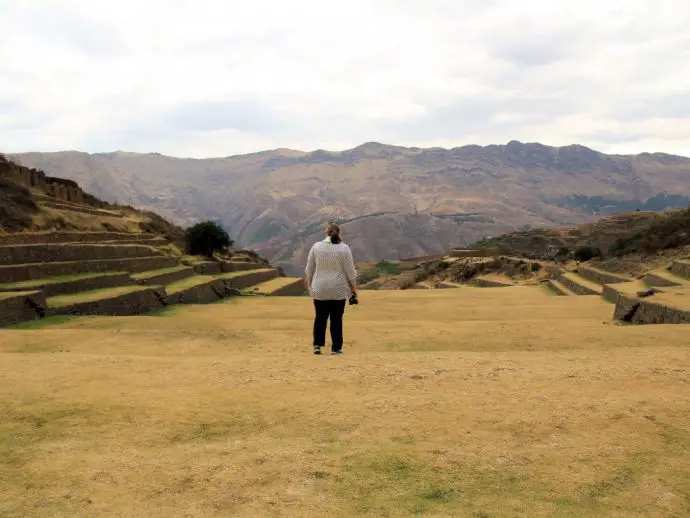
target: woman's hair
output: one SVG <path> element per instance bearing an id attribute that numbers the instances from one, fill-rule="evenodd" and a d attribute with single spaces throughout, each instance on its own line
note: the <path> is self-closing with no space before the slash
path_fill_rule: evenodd
<path id="1" fill-rule="evenodd" d="M 326 230 L 327 234 L 331 239 L 331 243 L 336 244 L 341 243 L 340 233 L 340 229 L 339 225 L 333 222 L 329 222 Z"/>

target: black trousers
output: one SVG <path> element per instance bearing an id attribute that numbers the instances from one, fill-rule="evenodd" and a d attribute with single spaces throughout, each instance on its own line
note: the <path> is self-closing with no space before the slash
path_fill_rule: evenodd
<path id="1" fill-rule="evenodd" d="M 325 347 L 327 323 L 330 317 L 330 331 L 333 351 L 338 351 L 342 349 L 343 339 L 342 320 L 346 304 L 346 300 L 314 300 L 315 312 L 315 316 L 313 332 L 313 346 Z"/>

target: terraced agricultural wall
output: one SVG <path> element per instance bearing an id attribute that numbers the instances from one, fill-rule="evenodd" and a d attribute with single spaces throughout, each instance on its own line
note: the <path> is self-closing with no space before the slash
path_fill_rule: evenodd
<path id="1" fill-rule="evenodd" d="M 0 247 L 0 265 L 27 264 L 49 262 L 59 262 L 114 259 L 159 256 L 164 255 L 161 251 L 152 247 L 137 245 L 119 245 L 115 246 L 103 245 L 79 244 L 44 244 L 40 245 L 17 245 Z"/>
<path id="2" fill-rule="evenodd" d="M 614 311 L 614 319 L 622 321 L 632 321 L 632 318 L 636 310 L 640 304 L 640 299 L 638 298 L 625 295 L 618 293 L 616 297 L 616 303 Z"/>
<path id="3" fill-rule="evenodd" d="M 573 292 L 579 295 L 596 295 L 600 293 L 597 292 L 572 280 L 564 275 L 560 275 L 557 280 L 567 288 Z"/>
<path id="4" fill-rule="evenodd" d="M 26 292 L 14 294 L 5 294 L 0 299 L 0 327 L 7 326 L 22 322 L 40 318 L 40 310 L 36 308 L 44 309 L 46 305 L 45 297 L 41 292 L 35 291 L 33 292 Z"/>
<path id="5" fill-rule="evenodd" d="M 223 299 L 231 294 L 227 281 L 223 279 L 213 279 L 206 283 L 188 288 L 172 294 L 167 295 L 167 304 L 208 304 Z"/>
<path id="6" fill-rule="evenodd" d="M 194 270 L 190 267 L 185 269 L 162 274 L 147 278 L 140 279 L 136 279 L 135 283 L 142 285 L 166 285 L 186 278 L 194 274 Z"/>
<path id="7" fill-rule="evenodd" d="M 224 261 L 219 264 L 223 273 L 227 273 L 241 271 L 247 271 L 266 268 L 266 265 L 254 262 L 238 261 Z"/>
<path id="8" fill-rule="evenodd" d="M 101 260 L 93 261 L 60 262 L 31 264 L 24 264 L 8 266 L 0 266 L 0 283 L 7 283 L 24 281 L 57 276 L 78 274 L 88 272 L 104 272 L 115 271 L 135 273 L 151 270 L 167 268 L 179 265 L 179 259 L 174 257 L 159 256 L 157 257 Z"/>
<path id="9" fill-rule="evenodd" d="M 37 284 L 29 289 L 40 289 L 46 297 L 76 293 L 84 291 L 131 285 L 132 281 L 129 273 L 116 273 L 114 274 L 63 282 L 49 283 L 41 285 Z M 0 291 L 26 291 L 28 288 L 15 287 L 17 288 L 4 288 L 0 285 Z"/>
<path id="10" fill-rule="evenodd" d="M 285 285 L 271 293 L 276 296 L 301 296 L 307 294 L 303 279 L 299 279 L 292 283 Z"/>
<path id="11" fill-rule="evenodd" d="M 231 288 L 237 290 L 242 290 L 260 283 L 268 281 L 278 277 L 279 275 L 277 270 L 272 269 L 270 270 L 262 270 L 245 274 L 237 277 L 238 278 L 227 279 L 227 285 Z"/>
<path id="12" fill-rule="evenodd" d="M 643 300 L 639 305 L 632 318 L 631 322 L 635 324 L 690 324 L 690 311 L 678 308 L 667 306 L 662 303 L 656 303 L 652 301 Z"/>
<path id="13" fill-rule="evenodd" d="M 479 287 L 484 287 L 488 288 L 495 287 L 508 287 L 513 286 L 512 284 L 499 282 L 481 278 L 476 278 L 471 282 Z"/>
<path id="14" fill-rule="evenodd" d="M 209 261 L 207 262 L 198 263 L 193 265 L 194 270 L 197 274 L 208 275 L 214 275 L 222 273 L 220 263 Z"/>
<path id="15" fill-rule="evenodd" d="M 616 275 L 586 267 L 580 267 L 575 271 L 582 277 L 598 284 L 614 284 L 627 282 L 631 279 L 626 279 Z"/>
<path id="16" fill-rule="evenodd" d="M 47 312 L 50 315 L 62 314 L 105 315 L 114 315 L 127 316 L 140 314 L 164 307 L 166 294 L 164 288 L 151 288 L 142 290 L 107 299 L 80 303 L 51 309 Z"/>
<path id="17" fill-rule="evenodd" d="M 49 233 L 19 233 L 0 235 L 0 246 L 11 245 L 59 244 L 62 243 L 96 243 L 110 241 L 135 241 L 151 239 L 156 237 L 150 234 L 136 234 L 122 233 L 100 232 L 53 232 Z"/>

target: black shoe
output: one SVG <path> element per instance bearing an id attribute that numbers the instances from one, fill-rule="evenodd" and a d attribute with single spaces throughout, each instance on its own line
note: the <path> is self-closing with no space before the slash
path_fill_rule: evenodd
<path id="1" fill-rule="evenodd" d="M 331 354 L 334 355 L 342 355 L 343 353 L 343 351 L 341 350 L 335 350 L 337 351 L 332 351 Z"/>
<path id="2" fill-rule="evenodd" d="M 314 354 L 316 355 L 320 355 L 321 353 L 321 347 L 319 346 L 314 346 Z"/>

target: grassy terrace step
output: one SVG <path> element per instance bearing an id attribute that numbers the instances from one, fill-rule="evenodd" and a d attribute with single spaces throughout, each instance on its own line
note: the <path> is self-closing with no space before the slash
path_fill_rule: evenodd
<path id="1" fill-rule="evenodd" d="M 48 310 L 48 316 L 64 314 L 110 315 L 135 315 L 145 313 L 164 306 L 165 296 L 165 290 L 146 286 L 128 286 L 95 290 L 74 294 L 47 298 Z"/>
<path id="2" fill-rule="evenodd" d="M 0 265 L 6 265 L 55 262 L 80 261 L 158 256 L 164 254 L 158 249 L 143 245 L 119 244 L 115 245 L 78 243 L 79 244 L 63 244 L 21 245 L 0 246 Z"/>
<path id="3" fill-rule="evenodd" d="M 170 267 L 179 265 L 179 259 L 174 257 L 160 256 L 147 257 L 97 260 L 22 264 L 7 266 L 0 266 L 0 283 L 8 283 L 66 275 L 82 274 L 88 272 L 100 272 L 123 271 L 133 273 Z"/>
<path id="4" fill-rule="evenodd" d="M 277 296 L 298 296 L 306 294 L 306 288 L 304 284 L 304 279 L 300 278 L 283 277 L 279 277 L 259 284 L 245 290 L 247 292 L 264 295 Z"/>
<path id="5" fill-rule="evenodd" d="M 168 297 L 167 301 L 169 304 L 184 303 L 201 304 L 213 302 L 249 287 L 278 277 L 278 272 L 274 268 L 254 271 L 244 272 L 237 272 L 215 275 L 195 275 L 170 284 L 166 286 Z"/>
<path id="6" fill-rule="evenodd" d="M 667 270 L 658 270 L 647 273 L 643 278 L 644 283 L 649 286 L 658 287 L 665 287 L 680 286 L 688 283 L 690 280 L 682 278 Z"/>
<path id="7" fill-rule="evenodd" d="M 264 269 L 260 270 L 254 270 L 247 272 L 242 271 L 223 274 L 211 275 L 194 275 L 178 281 L 166 285 L 166 291 L 170 294 L 177 293 L 186 289 L 217 281 L 227 281 L 241 290 L 272 279 L 278 276 L 277 270 L 272 269 Z"/>
<path id="8" fill-rule="evenodd" d="M 578 295 L 599 295 L 602 291 L 602 286 L 596 283 L 590 281 L 573 272 L 567 272 L 560 275 L 557 280 L 568 289 Z"/>
<path id="9" fill-rule="evenodd" d="M 46 244 L 77 243 L 90 243 L 130 241 L 137 241 L 141 239 L 152 239 L 158 237 L 151 234 L 141 233 L 90 232 L 37 232 L 35 233 L 23 232 L 10 234 L 0 235 L 0 246 L 13 245 Z"/>
<path id="10" fill-rule="evenodd" d="M 194 275 L 194 268 L 183 265 L 174 267 L 143 272 L 131 275 L 133 279 L 137 284 L 144 285 L 168 285 Z"/>
<path id="11" fill-rule="evenodd" d="M 56 277 L 39 279 L 8 284 L 0 284 L 0 291 L 22 291 L 27 289 L 36 290 L 41 290 L 46 297 L 62 295 L 95 289 L 107 288 L 127 285 L 131 285 L 131 279 L 129 274 L 125 272 L 108 272 L 104 273 L 98 272 L 92 272 L 83 274 L 65 275 Z"/>
<path id="12" fill-rule="evenodd" d="M 558 295 L 563 296 L 576 296 L 577 294 L 569 289 L 565 286 L 558 280 L 554 279 L 549 279 L 546 284 L 553 291 Z"/>

